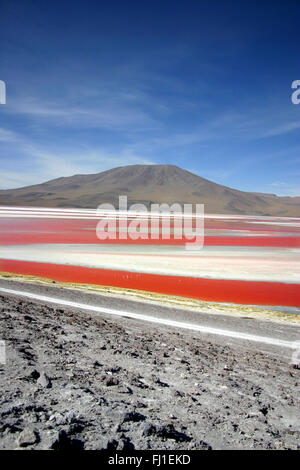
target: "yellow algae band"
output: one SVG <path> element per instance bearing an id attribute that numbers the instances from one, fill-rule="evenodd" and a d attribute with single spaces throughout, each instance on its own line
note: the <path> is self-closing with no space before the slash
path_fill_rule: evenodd
<path id="1" fill-rule="evenodd" d="M 7 272 L 0 272 L 0 279 L 14 281 L 19 281 L 39 285 L 50 284 L 54 287 L 61 288 L 79 290 L 89 293 L 113 296 L 118 297 L 126 297 L 131 300 L 161 305 L 202 313 L 207 313 L 231 316 L 235 316 L 260 320 L 265 320 L 277 322 L 284 322 L 300 324 L 300 315 L 292 313 L 287 313 L 283 311 L 270 309 L 257 306 L 250 306 L 234 304 L 227 304 L 210 302 L 182 297 L 124 288 L 109 286 L 102 286 L 100 285 L 53 281 L 52 279 L 28 275 L 14 274 Z"/>

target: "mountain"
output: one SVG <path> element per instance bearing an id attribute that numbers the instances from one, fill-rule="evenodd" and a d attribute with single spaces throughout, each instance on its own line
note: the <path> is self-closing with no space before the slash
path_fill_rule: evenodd
<path id="1" fill-rule="evenodd" d="M 61 207 L 96 208 L 101 203 L 107 202 L 118 206 L 118 195 L 128 195 L 128 205 L 138 202 L 143 203 L 148 206 L 152 203 L 205 203 L 205 213 L 212 213 L 283 216 L 300 217 L 300 197 L 280 197 L 270 194 L 244 192 L 220 185 L 173 165 L 131 165 L 116 168 L 96 174 L 62 177 L 40 184 L 9 190 L 0 190 L 0 205 L 7 205 L 54 207 Z"/>

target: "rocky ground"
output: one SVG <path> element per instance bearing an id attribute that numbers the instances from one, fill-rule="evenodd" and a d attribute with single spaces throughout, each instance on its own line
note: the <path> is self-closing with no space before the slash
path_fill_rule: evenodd
<path id="1" fill-rule="evenodd" d="M 6 340 L 7 364 L 0 366 L 1 399 L 0 414 L 0 448 L 9 449 L 127 449 L 300 449 L 300 370 L 270 355 L 220 345 L 201 339 L 191 332 L 181 332 L 123 318 L 94 317 L 88 314 L 34 303 L 11 296 L 0 296 L 0 339 Z"/>

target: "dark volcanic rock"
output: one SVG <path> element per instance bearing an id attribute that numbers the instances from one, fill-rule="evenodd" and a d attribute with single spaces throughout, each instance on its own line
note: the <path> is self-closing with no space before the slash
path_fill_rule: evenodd
<path id="1" fill-rule="evenodd" d="M 79 439 L 72 438 L 65 430 L 63 430 L 59 432 L 57 440 L 53 443 L 52 448 L 53 450 L 64 451 L 84 450 L 84 443 Z"/>
<path id="2" fill-rule="evenodd" d="M 123 423 L 126 422 L 137 422 L 145 420 L 146 418 L 145 416 L 135 411 L 131 411 L 126 413 L 125 414 L 122 421 Z"/>
<path id="3" fill-rule="evenodd" d="M 183 441 L 187 442 L 191 440 L 191 438 L 185 434 L 181 432 L 177 431 L 172 423 L 169 424 L 163 425 L 162 425 L 157 428 L 156 433 L 157 436 L 167 439 L 173 439 L 177 442 L 181 442 Z"/>

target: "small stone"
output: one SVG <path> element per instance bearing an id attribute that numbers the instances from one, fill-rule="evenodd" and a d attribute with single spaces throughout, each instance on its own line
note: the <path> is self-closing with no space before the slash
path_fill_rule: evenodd
<path id="1" fill-rule="evenodd" d="M 133 393 L 132 389 L 129 386 L 122 384 L 118 386 L 118 392 L 124 394 L 131 394 L 129 395 L 133 394 Z"/>
<path id="2" fill-rule="evenodd" d="M 108 439 L 108 438 L 106 439 L 100 439 L 98 446 L 98 450 L 106 450 L 115 451 L 118 447 L 119 443 L 117 440 L 113 439 Z"/>
<path id="3" fill-rule="evenodd" d="M 146 419 L 146 417 L 140 413 L 139 413 L 135 411 L 130 411 L 132 412 L 126 412 L 123 417 L 123 423 L 126 422 L 137 422 L 142 421 Z"/>
<path id="4" fill-rule="evenodd" d="M 284 446 L 282 442 L 280 441 L 275 441 L 274 445 L 274 449 L 278 450 L 283 448 Z"/>
<path id="5" fill-rule="evenodd" d="M 135 446 L 134 445 L 128 437 L 124 435 L 121 435 L 122 438 L 120 442 L 119 449 L 122 451 L 130 451 L 135 450 Z"/>
<path id="6" fill-rule="evenodd" d="M 66 374 L 67 378 L 71 379 L 75 377 L 75 375 L 73 371 L 67 371 Z"/>
<path id="7" fill-rule="evenodd" d="M 190 437 L 185 434 L 180 432 L 175 429 L 173 424 L 171 422 L 170 424 L 162 425 L 158 427 L 156 434 L 161 437 L 167 439 L 173 439 L 177 442 L 190 441 L 191 439 Z"/>
<path id="8" fill-rule="evenodd" d="M 65 430 L 60 430 L 62 431 L 59 431 L 57 439 L 52 443 L 51 449 L 59 451 L 67 451 L 80 450 L 84 450 L 84 442 L 78 439 L 72 439 Z"/>
<path id="9" fill-rule="evenodd" d="M 264 406 L 258 410 L 265 416 L 268 414 L 269 410 L 269 406 Z"/>
<path id="10" fill-rule="evenodd" d="M 211 444 L 210 446 L 207 442 L 201 440 L 199 444 L 200 445 L 202 450 L 212 450 Z"/>
<path id="11" fill-rule="evenodd" d="M 57 412 L 56 413 L 50 416 L 49 421 L 56 421 L 54 422 L 58 425 L 63 425 L 67 423 L 67 421 L 66 419 L 61 413 Z"/>
<path id="12" fill-rule="evenodd" d="M 197 443 L 198 442 L 193 442 L 188 446 L 188 450 L 212 450 L 212 446 L 207 443 L 207 442 L 201 440 Z"/>
<path id="13" fill-rule="evenodd" d="M 57 441 L 59 437 L 59 432 L 56 430 L 49 430 L 41 434 L 40 442 L 39 446 L 39 450 L 51 450 Z"/>
<path id="14" fill-rule="evenodd" d="M 27 321 L 31 322 L 33 319 L 32 317 L 28 315 L 24 315 L 24 319 Z"/>
<path id="15" fill-rule="evenodd" d="M 99 362 L 97 359 L 95 362 L 94 360 L 93 367 L 95 368 L 100 367 L 103 365 L 100 363 Z"/>
<path id="16" fill-rule="evenodd" d="M 38 433 L 35 431 L 28 429 L 24 429 L 20 434 L 17 439 L 17 443 L 19 446 L 20 447 L 26 447 L 35 444 L 38 440 Z"/>
<path id="17" fill-rule="evenodd" d="M 42 372 L 37 380 L 37 382 L 41 387 L 46 388 L 51 388 L 52 386 L 52 384 L 50 378 L 43 372 Z"/>
<path id="18" fill-rule="evenodd" d="M 40 377 L 40 373 L 35 369 L 34 369 L 30 372 L 29 377 L 32 379 L 36 380 Z"/>
<path id="19" fill-rule="evenodd" d="M 104 379 L 104 384 L 107 386 L 115 386 L 119 384 L 119 380 L 116 378 L 112 376 L 108 376 L 110 377 L 106 377 L 105 381 Z"/>
<path id="20" fill-rule="evenodd" d="M 155 425 L 151 423 L 145 423 L 142 425 L 141 432 L 142 430 L 142 435 L 145 436 L 155 435 L 157 431 L 157 429 Z"/>

